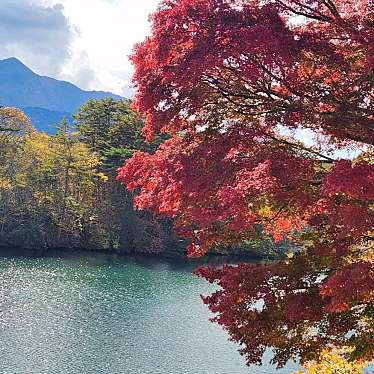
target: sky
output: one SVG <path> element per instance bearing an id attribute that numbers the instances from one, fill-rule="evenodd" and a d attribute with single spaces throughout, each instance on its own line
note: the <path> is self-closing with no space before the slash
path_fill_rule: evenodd
<path id="1" fill-rule="evenodd" d="M 159 0 L 0 0 L 0 34 L 1 38 L 0 53 L 0 59 L 11 57 L 17 57 L 38 74 L 50 76 L 59 79 L 67 80 L 84 89 L 110 91 L 117 94 L 128 96 L 132 95 L 131 83 L 132 67 L 128 57 L 131 53 L 135 43 L 140 42 L 149 34 L 150 26 L 147 16 L 156 10 Z"/>

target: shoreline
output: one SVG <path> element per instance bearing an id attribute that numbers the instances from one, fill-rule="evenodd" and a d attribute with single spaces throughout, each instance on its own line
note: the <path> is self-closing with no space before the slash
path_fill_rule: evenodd
<path id="1" fill-rule="evenodd" d="M 180 267 L 220 266 L 227 264 L 250 263 L 267 263 L 277 260 L 268 257 L 235 255 L 230 255 L 215 253 L 209 253 L 202 257 L 198 258 L 191 258 L 179 256 L 177 252 L 175 256 L 170 256 L 170 251 L 166 254 L 162 253 L 151 253 L 124 251 L 120 251 L 104 249 L 94 249 L 96 250 L 81 248 L 74 249 L 68 248 L 34 249 L 18 247 L 4 246 L 0 246 L 0 257 L 14 257 L 45 258 L 51 258 L 60 257 L 65 258 L 77 256 L 89 259 L 95 257 L 105 258 L 109 261 L 118 262 L 124 262 L 133 261 L 146 264 L 151 263 L 158 262 Z"/>

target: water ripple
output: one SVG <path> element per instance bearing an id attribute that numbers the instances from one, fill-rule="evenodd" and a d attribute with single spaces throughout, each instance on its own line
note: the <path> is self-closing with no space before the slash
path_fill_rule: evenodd
<path id="1" fill-rule="evenodd" d="M 264 374 L 275 373 L 275 369 L 269 366 L 246 368 L 234 344 L 227 340 L 227 335 L 219 327 L 207 322 L 210 315 L 199 299 L 199 294 L 212 292 L 212 286 L 186 271 L 173 271 L 160 264 L 157 271 L 132 262 L 124 263 L 96 259 L 70 258 L 2 258 L 0 264 L 0 338 L 3 343 L 0 347 L 1 373 L 6 374 L 203 374 Z M 293 371 L 289 368 L 283 372 Z"/>

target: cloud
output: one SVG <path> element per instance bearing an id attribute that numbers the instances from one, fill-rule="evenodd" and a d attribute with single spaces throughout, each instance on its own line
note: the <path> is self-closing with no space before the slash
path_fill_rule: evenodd
<path id="1" fill-rule="evenodd" d="M 148 15 L 156 9 L 159 0 L 4 0 L 0 0 L 0 34 L 2 42 L 0 46 L 0 58 L 17 57 L 38 74 L 50 76 L 54 78 L 67 80 L 86 90 L 102 90 L 109 91 L 126 96 L 132 96 L 134 91 L 131 87 L 131 79 L 133 68 L 128 58 L 131 53 L 134 44 L 143 40 L 150 30 Z"/>
<path id="2" fill-rule="evenodd" d="M 86 51 L 79 51 L 72 54 L 69 60 L 64 66 L 59 78 L 72 82 L 81 88 L 86 89 L 90 89 L 93 84 L 94 87 L 97 82 L 96 74 L 92 67 L 90 62 L 89 57 Z"/>
<path id="3" fill-rule="evenodd" d="M 58 2 L 63 3 L 66 15 L 68 15 L 70 23 L 79 29 L 79 36 L 73 41 L 71 63 L 67 64 L 63 72 L 65 78 L 77 84 L 86 89 L 109 90 L 120 95 L 131 96 L 133 92 L 130 85 L 133 68 L 128 58 L 135 43 L 142 41 L 149 30 L 148 14 L 155 10 L 159 0 L 44 0 L 51 4 Z M 94 72 L 95 80 L 81 82 L 79 69 L 73 68 L 83 63 Z M 82 52 L 86 54 L 81 60 Z"/>
<path id="4" fill-rule="evenodd" d="M 1 58 L 11 57 L 13 56 L 19 58 L 36 71 L 45 75 L 58 76 L 62 68 L 70 56 L 70 46 L 78 31 L 71 27 L 67 18 L 64 14 L 64 8 L 62 4 L 56 4 L 52 6 L 44 6 L 38 3 L 34 3 L 27 0 L 0 0 L 0 33 L 1 37 L 0 54 Z"/>

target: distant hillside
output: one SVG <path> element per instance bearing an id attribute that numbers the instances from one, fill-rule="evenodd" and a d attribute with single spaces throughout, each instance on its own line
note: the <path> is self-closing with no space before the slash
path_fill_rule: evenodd
<path id="1" fill-rule="evenodd" d="M 0 60 L 0 104 L 6 106 L 15 106 L 24 109 L 26 113 L 31 119 L 37 128 L 44 131 L 48 131 L 48 126 L 58 123 L 63 116 L 70 116 L 77 111 L 79 107 L 90 99 L 99 99 L 110 97 L 117 99 L 122 99 L 122 97 L 108 92 L 96 91 L 85 91 L 70 83 L 39 75 L 35 73 L 15 57 L 3 60 Z"/>
<path id="2" fill-rule="evenodd" d="M 36 126 L 39 131 L 43 131 L 52 134 L 56 132 L 56 125 L 60 123 L 62 118 L 66 117 L 71 124 L 73 122 L 73 118 L 71 113 L 58 111 L 53 111 L 46 109 L 34 107 L 21 107 L 22 111 L 28 116 L 32 123 Z"/>

